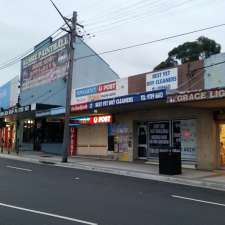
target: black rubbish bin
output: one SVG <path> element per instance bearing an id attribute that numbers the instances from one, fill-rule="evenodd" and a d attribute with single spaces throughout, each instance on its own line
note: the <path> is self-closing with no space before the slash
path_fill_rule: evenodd
<path id="1" fill-rule="evenodd" d="M 160 174 L 173 175 L 177 175 L 182 173 L 181 164 L 181 151 L 176 149 L 170 148 L 168 149 L 161 149 L 159 152 L 159 172 Z"/>

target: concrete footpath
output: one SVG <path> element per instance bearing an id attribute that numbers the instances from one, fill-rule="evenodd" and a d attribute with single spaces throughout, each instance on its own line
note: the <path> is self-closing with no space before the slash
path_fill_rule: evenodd
<path id="1" fill-rule="evenodd" d="M 61 156 L 58 156 L 47 154 L 40 152 L 36 152 L 22 151 L 18 156 L 14 153 L 9 154 L 5 153 L 0 153 L 0 158 L 4 158 L 23 161 L 33 163 L 54 165 L 54 166 L 71 168 L 92 171 L 101 172 L 132 177 L 159 181 L 173 183 L 182 184 L 191 186 L 200 187 L 225 191 L 225 170 L 209 171 L 204 171 L 188 168 L 182 168 L 182 175 L 175 175 L 171 176 L 163 175 L 159 175 L 158 169 L 158 165 L 154 164 L 147 163 L 141 162 L 122 162 L 106 160 L 74 157 L 70 157 L 68 160 L 68 163 L 61 163 Z"/>

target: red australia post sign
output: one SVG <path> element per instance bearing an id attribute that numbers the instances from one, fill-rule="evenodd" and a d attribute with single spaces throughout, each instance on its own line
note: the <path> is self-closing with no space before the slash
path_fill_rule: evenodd
<path id="1" fill-rule="evenodd" d="M 128 79 L 126 78 L 122 78 L 124 79 L 120 79 L 112 81 L 106 83 L 102 83 L 95 85 L 72 90 L 71 103 L 71 112 L 86 110 L 88 105 L 87 106 L 88 103 L 100 100 L 108 99 L 126 95 L 128 94 Z"/>

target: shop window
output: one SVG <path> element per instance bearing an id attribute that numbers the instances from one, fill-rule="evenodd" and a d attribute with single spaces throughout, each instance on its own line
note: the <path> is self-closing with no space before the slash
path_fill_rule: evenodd
<path id="1" fill-rule="evenodd" d="M 23 130 L 23 142 L 26 143 L 31 143 L 33 141 L 34 135 L 34 121 L 32 120 L 26 120 L 24 121 Z"/>
<path id="2" fill-rule="evenodd" d="M 129 131 L 127 124 L 122 124 L 123 123 L 119 124 L 113 124 L 112 127 L 112 132 L 114 136 L 114 151 L 117 152 L 128 152 L 128 141 L 129 135 L 128 131 Z"/>
<path id="3" fill-rule="evenodd" d="M 42 133 L 42 139 L 43 143 L 62 143 L 63 141 L 64 124 L 63 121 L 59 120 L 55 120 L 57 121 L 53 121 L 49 122 L 47 121 L 43 124 Z"/>
<path id="4" fill-rule="evenodd" d="M 196 120 L 192 119 L 189 120 L 182 120 L 174 121 L 173 124 L 173 143 L 175 147 L 179 147 L 181 150 L 181 156 L 183 160 L 194 161 L 196 160 L 196 149 L 197 141 Z"/>
<path id="5" fill-rule="evenodd" d="M 148 157 L 158 157 L 158 153 L 160 149 L 169 149 L 171 148 L 181 150 L 181 154 L 182 160 L 195 161 L 196 159 L 196 149 L 197 141 L 196 120 L 191 119 L 189 120 L 181 120 L 167 121 L 163 121 L 149 122 L 148 127 L 149 127 L 148 132 L 148 142 L 149 146 L 148 151 Z"/>

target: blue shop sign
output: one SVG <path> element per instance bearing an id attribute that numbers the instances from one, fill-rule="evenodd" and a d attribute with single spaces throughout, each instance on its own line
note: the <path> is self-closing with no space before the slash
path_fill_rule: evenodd
<path id="1" fill-rule="evenodd" d="M 97 86 L 93 86 L 91 87 L 84 88 L 76 90 L 75 91 L 75 95 L 76 97 L 80 97 L 89 95 L 96 94 L 97 92 Z"/>
<path id="2" fill-rule="evenodd" d="M 89 103 L 88 104 L 88 109 L 95 109 L 104 107 L 108 107 L 113 106 L 126 104 L 142 102 L 146 101 L 150 101 L 164 99 L 166 98 L 166 90 L 156 90 L 158 91 L 153 91 L 141 93 L 140 94 L 128 95 L 120 97 L 102 100 Z"/>

